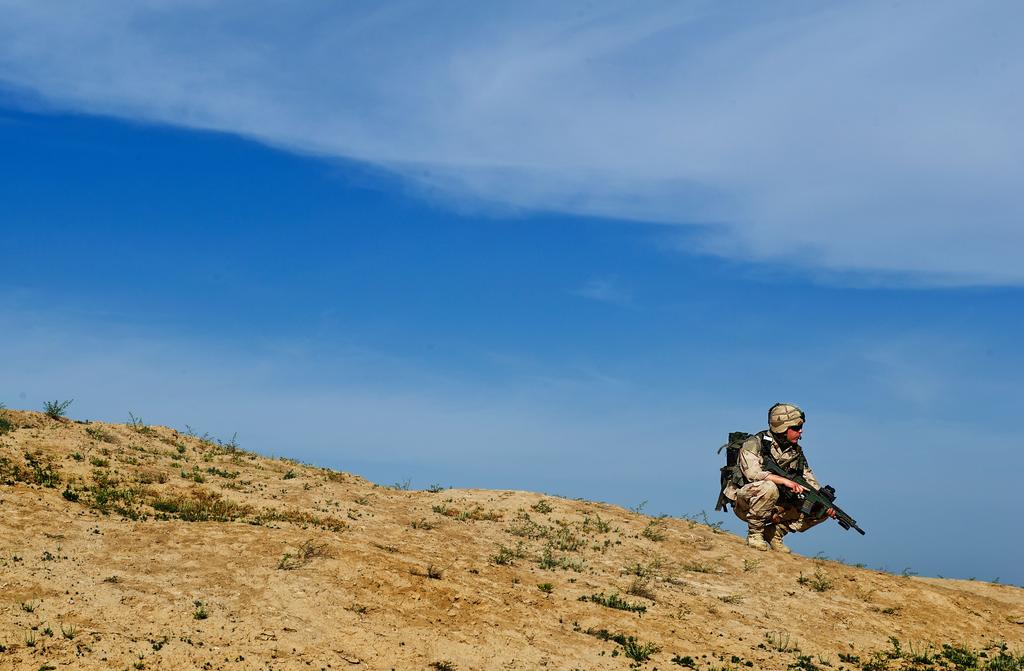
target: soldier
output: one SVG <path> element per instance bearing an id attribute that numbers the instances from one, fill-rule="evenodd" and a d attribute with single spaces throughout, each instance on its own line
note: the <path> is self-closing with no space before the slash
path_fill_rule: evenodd
<path id="1" fill-rule="evenodd" d="M 805 488 L 785 477 L 768 472 L 763 466 L 762 450 L 768 450 L 777 463 L 784 469 L 801 474 L 807 482 L 817 489 L 821 488 L 807 462 L 799 442 L 805 419 L 803 411 L 795 405 L 779 403 L 771 407 L 768 414 L 769 430 L 759 432 L 744 441 L 738 455 L 737 463 L 743 484 L 731 483 L 724 490 L 725 497 L 734 502 L 734 513 L 748 524 L 747 545 L 766 552 L 769 548 L 786 553 L 791 552 L 783 543 L 783 536 L 792 531 L 802 532 L 823 521 L 825 517 L 815 518 L 802 514 L 796 501 L 790 494 L 801 494 Z M 835 516 L 834 510 L 830 507 L 826 513 L 830 518 Z"/>

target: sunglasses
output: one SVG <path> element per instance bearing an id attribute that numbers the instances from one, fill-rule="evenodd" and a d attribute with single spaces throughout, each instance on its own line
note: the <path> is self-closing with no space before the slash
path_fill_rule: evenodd
<path id="1" fill-rule="evenodd" d="M 790 431 L 791 430 L 797 432 L 802 432 L 803 428 L 803 424 L 802 424 L 794 426 L 788 427 Z"/>

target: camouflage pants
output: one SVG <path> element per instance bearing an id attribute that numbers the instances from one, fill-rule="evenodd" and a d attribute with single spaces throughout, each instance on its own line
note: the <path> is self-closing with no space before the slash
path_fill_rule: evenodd
<path id="1" fill-rule="evenodd" d="M 773 525 L 778 525 L 787 532 L 803 532 L 828 518 L 812 518 L 800 513 L 799 508 L 779 505 L 780 493 L 777 485 L 769 481 L 756 481 L 745 485 L 737 491 L 734 508 L 735 514 L 742 520 L 748 523 L 750 530 L 762 531 Z"/>

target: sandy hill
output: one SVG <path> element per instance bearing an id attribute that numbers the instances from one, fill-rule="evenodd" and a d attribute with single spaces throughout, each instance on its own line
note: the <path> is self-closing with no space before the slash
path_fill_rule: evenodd
<path id="1" fill-rule="evenodd" d="M 513 491 L 458 490 L 418 491 L 381 487 L 353 475 L 251 454 L 226 444 L 163 427 L 73 422 L 36 413 L 0 410 L 0 669 L 561 669 L 867 669 L 1022 669 L 1024 641 L 1024 590 L 1009 585 L 897 576 L 826 560 L 748 550 L 741 539 L 694 520 L 654 518 L 605 504 Z"/>

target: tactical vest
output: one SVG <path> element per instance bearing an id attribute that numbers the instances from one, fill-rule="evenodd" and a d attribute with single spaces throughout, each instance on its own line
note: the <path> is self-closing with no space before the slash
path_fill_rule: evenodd
<path id="1" fill-rule="evenodd" d="M 795 447 L 796 455 L 791 455 L 789 459 L 781 458 L 771 454 L 771 448 L 774 443 L 769 431 L 765 430 L 754 434 L 742 432 L 731 432 L 727 443 L 718 448 L 718 454 L 725 448 L 726 452 L 726 464 L 721 468 L 720 483 L 720 491 L 715 510 L 726 511 L 733 503 L 724 493 L 730 483 L 738 489 L 748 483 L 738 463 L 739 454 L 746 442 L 751 438 L 756 438 L 760 454 L 770 456 L 784 469 L 790 473 L 802 477 L 807 466 L 806 458 L 801 448 Z"/>

